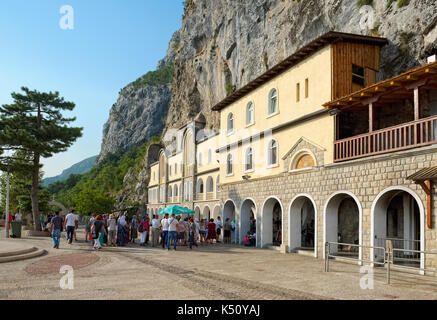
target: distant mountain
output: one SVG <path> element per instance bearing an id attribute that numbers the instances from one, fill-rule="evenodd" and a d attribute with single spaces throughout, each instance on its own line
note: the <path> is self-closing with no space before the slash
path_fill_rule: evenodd
<path id="1" fill-rule="evenodd" d="M 56 182 L 60 181 L 64 181 L 68 179 L 70 175 L 75 174 L 83 174 L 89 172 L 93 167 L 98 156 L 94 156 L 75 164 L 69 168 L 64 170 L 60 175 L 54 177 L 46 178 L 42 180 L 42 184 L 43 186 L 47 186 Z"/>

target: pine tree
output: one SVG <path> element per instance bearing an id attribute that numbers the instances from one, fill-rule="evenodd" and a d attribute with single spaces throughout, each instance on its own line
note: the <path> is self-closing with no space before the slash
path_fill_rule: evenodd
<path id="1" fill-rule="evenodd" d="M 66 126 L 77 118 L 64 118 L 62 111 L 72 111 L 76 105 L 72 102 L 68 102 L 56 92 L 45 93 L 23 87 L 20 89 L 25 93 L 11 93 L 14 103 L 0 107 L 0 169 L 4 171 L 27 171 L 31 173 L 32 179 L 31 197 L 33 218 L 35 222 L 39 221 L 38 195 L 40 178 L 41 158 L 51 158 L 55 153 L 65 152 L 82 134 L 82 128 Z M 5 151 L 20 152 L 24 153 L 26 157 L 4 156 Z M 36 232 L 42 229 L 39 223 L 34 223 Z"/>

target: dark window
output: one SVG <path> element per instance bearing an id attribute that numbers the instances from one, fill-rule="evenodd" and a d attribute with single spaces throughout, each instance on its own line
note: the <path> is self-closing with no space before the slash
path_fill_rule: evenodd
<path id="1" fill-rule="evenodd" d="M 355 84 L 357 84 L 364 87 L 365 85 L 365 70 L 364 68 L 353 64 L 352 67 L 352 82 Z"/>

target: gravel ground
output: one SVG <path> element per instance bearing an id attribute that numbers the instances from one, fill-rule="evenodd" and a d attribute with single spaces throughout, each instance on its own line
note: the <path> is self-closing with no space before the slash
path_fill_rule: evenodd
<path id="1" fill-rule="evenodd" d="M 100 252 L 94 252 L 88 244 L 81 241 L 68 246 L 64 236 L 59 250 L 53 249 L 50 238 L 3 239 L 0 230 L 0 246 L 4 252 L 7 247 L 14 248 L 34 246 L 48 251 L 47 255 L 34 259 L 0 264 L 0 299 L 92 299 L 201 300 L 253 300 L 257 299 L 278 300 L 339 299 L 437 299 L 437 278 L 393 272 L 392 285 L 385 285 L 385 270 L 375 270 L 374 290 L 362 290 L 360 286 L 361 275 L 359 266 L 340 263 L 331 263 L 331 272 L 323 273 L 323 262 L 310 257 L 280 254 L 276 251 L 255 249 L 220 245 L 202 246 L 191 251 L 185 247 L 170 251 L 135 245 L 121 248 L 105 248 Z M 58 273 L 61 265 L 72 265 L 74 272 L 74 290 L 64 290 L 60 289 L 60 280 L 65 275 Z M 81 232 L 77 234 L 80 240 L 83 236 Z"/>

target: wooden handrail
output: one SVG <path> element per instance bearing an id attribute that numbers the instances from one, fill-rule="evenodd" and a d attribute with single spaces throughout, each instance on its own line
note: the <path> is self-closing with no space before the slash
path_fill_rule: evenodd
<path id="1" fill-rule="evenodd" d="M 409 149 L 432 144 L 437 143 L 437 116 L 430 117 L 379 130 L 340 140 L 334 141 L 334 162 L 344 161 L 390 152 Z"/>

